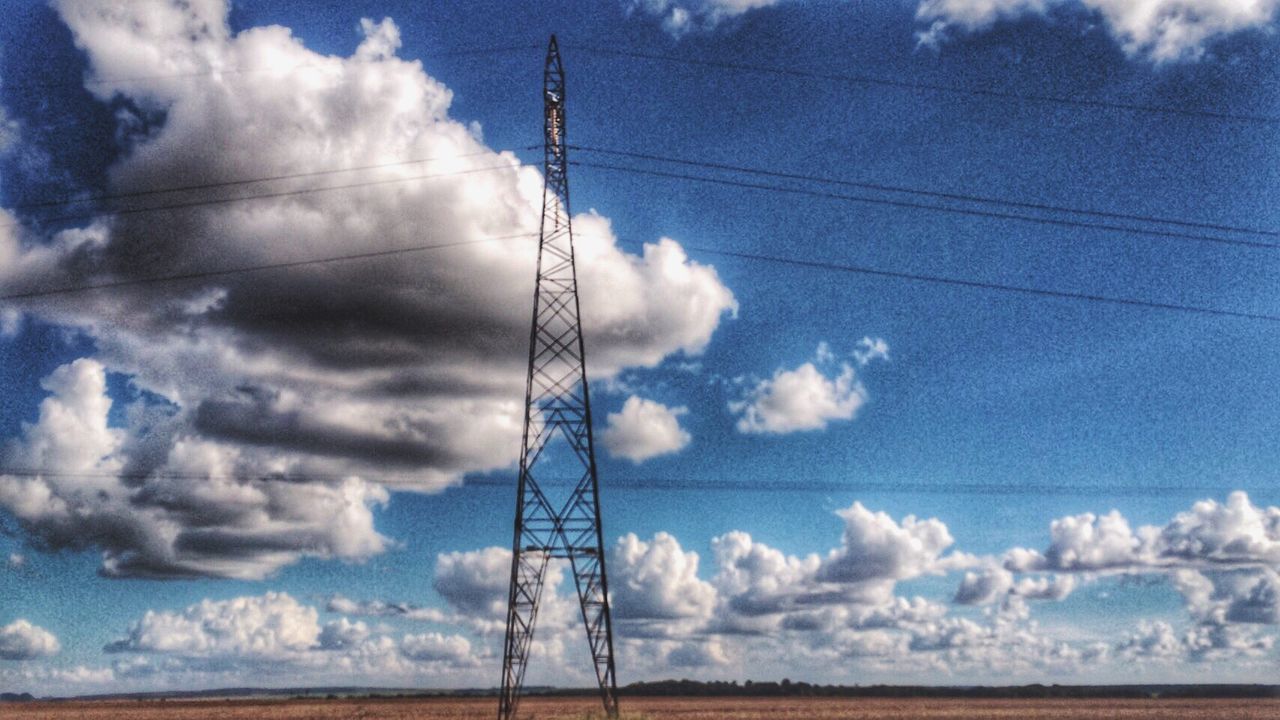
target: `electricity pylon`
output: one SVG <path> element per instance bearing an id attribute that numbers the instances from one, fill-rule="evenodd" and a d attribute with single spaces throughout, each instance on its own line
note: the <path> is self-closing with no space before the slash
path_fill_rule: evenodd
<path id="1" fill-rule="evenodd" d="M 511 720 L 515 714 L 525 673 L 547 569 L 551 559 L 567 559 L 572 571 L 604 707 L 609 717 L 617 717 L 617 691 L 596 468 L 569 205 L 565 130 L 564 73 L 555 36 L 551 37 L 544 67 L 544 191 L 526 394 L 526 407 L 518 484 L 499 720 Z M 574 488 L 564 504 L 557 509 L 539 485 L 537 466 L 549 444 L 558 437 L 566 441 Z"/>

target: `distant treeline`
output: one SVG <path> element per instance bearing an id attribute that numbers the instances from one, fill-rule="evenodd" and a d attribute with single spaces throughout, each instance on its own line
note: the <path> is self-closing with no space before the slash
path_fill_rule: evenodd
<path id="1" fill-rule="evenodd" d="M 991 687 L 979 686 L 822 685 L 790 680 L 758 682 L 717 681 L 705 682 L 684 679 L 634 683 L 619 689 L 622 696 L 712 697 L 719 696 L 796 697 L 959 698 L 1013 698 L 1029 699 L 1052 698 L 1170 698 L 1174 699 L 1221 698 L 1280 698 L 1280 685 L 1209 684 L 1201 685 L 1119 685 L 1097 686 L 1035 684 L 1022 686 Z M 431 689 L 347 687 L 316 687 L 312 688 L 230 688 L 203 690 L 91 695 L 62 699 L 159 701 L 272 697 L 301 700 L 351 698 L 494 697 L 498 688 Z M 594 688 L 558 688 L 546 686 L 525 687 L 525 694 L 543 696 L 590 696 L 599 692 Z M 0 702 L 27 702 L 35 699 L 29 693 L 0 693 Z"/>
<path id="2" fill-rule="evenodd" d="M 1097 686 L 1035 684 L 1023 686 L 993 687 L 977 686 L 959 687 L 879 685 L 862 686 L 822 685 L 784 680 L 780 682 L 755 682 L 674 680 L 634 683 L 620 690 L 621 696 L 764 696 L 863 697 L 1014 698 L 1265 698 L 1280 697 L 1280 686 L 1223 684 L 1207 685 L 1119 685 Z"/>

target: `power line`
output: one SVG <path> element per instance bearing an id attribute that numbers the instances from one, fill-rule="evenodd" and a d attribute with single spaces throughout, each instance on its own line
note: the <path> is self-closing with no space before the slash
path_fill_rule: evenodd
<path id="1" fill-rule="evenodd" d="M 785 179 L 807 181 L 956 200 L 1151 223 L 1280 237 L 1280 231 L 1166 218 L 1155 216 L 1128 214 L 1000 199 L 995 197 L 952 193 L 776 171 L 643 153 L 575 145 L 571 148 L 585 152 Z M 10 208 L 16 210 L 115 200 L 337 174 L 489 155 L 491 150 L 446 157 L 416 159 L 304 172 L 73 198 L 54 199 L 21 203 Z M 867 197 L 839 196 L 838 199 L 935 211 L 1058 225 L 1068 224 L 1079 227 L 1252 247 L 1277 248 L 1277 244 L 1103 224 L 1077 223 L 1073 221 L 927 205 Z M 243 196 L 149 207 L 99 211 L 94 213 L 42 218 L 46 222 L 92 219 L 102 214 L 124 214 L 155 211 L 331 190 L 347 189 L 383 182 L 398 182 L 446 176 L 453 172 L 331 187 L 304 189 L 279 193 Z M 814 194 L 800 189 L 739 183 L 722 179 L 663 173 L 664 177 L 728 184 L 748 188 Z M 644 169 L 576 161 L 580 165 L 601 169 L 651 174 L 660 173 Z M 456 172 L 461 173 L 509 167 L 498 166 Z M 0 227 L 11 227 L 22 223 L 13 221 Z M 524 146 L 516 150 L 531 150 L 539 146 Z M 824 192 L 821 197 L 837 198 Z"/>
<path id="2" fill-rule="evenodd" d="M 172 282 L 186 281 L 263 271 L 394 256 L 512 239 L 537 237 L 538 233 L 521 233 L 512 235 L 488 237 L 471 240 L 409 247 L 308 259 L 196 272 L 128 279 L 95 284 L 46 289 L 0 295 L 0 300 L 19 300 L 114 288 Z"/>
<path id="3" fill-rule="evenodd" d="M 1110 304 L 1124 306 L 1280 323 L 1280 315 L 1227 310 L 1197 306 L 1122 298 L 1086 293 L 1053 290 L 942 276 L 896 271 L 853 265 L 740 252 L 693 246 L 685 246 L 686 250 L 719 256 L 819 270 L 866 275 L 928 283 L 1045 297 Z M 620 241 L 634 244 L 639 241 Z"/>
<path id="4" fill-rule="evenodd" d="M 931 483 L 873 480 L 849 482 L 837 482 L 806 480 L 794 481 L 737 481 L 688 478 L 622 478 L 611 480 L 604 488 L 609 491 L 700 491 L 777 493 L 800 492 L 816 493 L 869 492 L 956 495 L 989 495 L 1066 496 L 1100 494 L 1123 496 L 1148 496 L 1154 492 L 1190 492 L 1205 493 L 1222 492 L 1225 488 L 1206 485 L 1176 484 L 1143 485 L 1131 487 L 1097 484 L 1053 485 L 1002 483 L 951 483 L 944 485 Z M 490 478 L 464 480 L 463 488 L 470 486 L 508 488 L 514 484 L 510 480 Z M 556 487 L 572 487 L 572 482 L 544 484 Z"/>
<path id="5" fill-rule="evenodd" d="M 221 75 L 246 75 L 267 72 L 280 72 L 278 65 L 269 67 L 229 68 L 211 68 L 206 70 L 184 73 L 161 74 L 123 78 L 87 78 L 77 81 L 51 81 L 16 83 L 6 83 L 0 86 L 0 90 L 43 90 L 66 87 L 106 86 L 158 81 L 191 79 Z M 527 44 L 451 50 L 421 54 L 420 58 L 443 58 L 490 54 L 494 55 L 515 52 L 523 52 L 540 49 L 537 44 Z M 302 63 L 284 70 L 288 73 L 304 70 L 320 69 L 324 66 L 313 63 Z"/>
<path id="6" fill-rule="evenodd" d="M 1146 229 L 1103 223 L 1096 223 L 976 209 L 948 207 L 911 201 L 843 194 L 817 190 L 747 182 L 735 180 L 585 161 L 571 161 L 570 165 L 672 179 L 709 183 L 741 188 L 793 194 L 828 199 L 1001 220 L 1009 220 L 1053 226 L 1106 231 L 1252 248 L 1280 249 L 1280 244 L 1257 241 L 1227 238 L 1164 230 Z"/>
<path id="7" fill-rule="evenodd" d="M 896 271 L 820 261 L 772 256 L 696 246 L 685 246 L 686 250 L 710 255 L 820 270 L 858 274 L 994 291 L 1196 314 L 1276 322 L 1280 322 L 1280 316 L 1186 305 L 1001 284 L 957 278 Z M 171 275 L 129 279 L 104 283 L 37 290 L 0 295 L 0 300 L 19 300 L 122 287 L 192 280 L 277 269 L 391 256 L 501 240 L 534 237 L 534 232 L 464 241 L 395 249 Z M 644 241 L 617 239 L 620 244 L 643 246 Z"/>
<path id="8" fill-rule="evenodd" d="M 1272 322 L 1280 320 L 1278 316 L 1204 307 L 1010 285 L 841 264 L 689 246 L 689 250 L 727 257 L 779 264 L 997 291 L 1209 315 L 1252 319 Z M 0 300 L 17 300 L 147 284 L 191 280 L 267 270 L 380 257 L 480 242 L 531 236 L 522 234 L 454 243 L 406 248 L 162 276 L 128 279 L 103 283 L 36 290 L 0 295 Z M 505 166 L 358 183 L 172 204 L 168 205 L 118 210 L 115 214 L 156 211 L 267 198 L 272 198 L 509 168 Z M 767 185 L 601 164 L 576 162 L 585 166 L 773 191 L 805 194 L 821 197 L 916 207 L 921 204 L 891 201 Z M 922 206 L 927 209 L 999 218 L 1025 220 L 1050 224 L 1099 229 L 1095 224 L 976 211 Z M 646 155 L 646 159 L 677 161 L 721 169 L 755 171 L 750 168 L 740 168 Z M 1113 227 L 1108 229 L 1183 237 L 1187 235 Z M 244 183 L 263 181 L 269 177 L 229 182 Z M 1266 247 L 1277 247 L 1266 243 L 1246 243 Z M 354 169 L 348 168 L 322 172 L 341 172 Z M 150 192 L 165 192 L 170 190 L 158 189 Z M 1246 244 L 1243 240 L 1229 242 Z M 583 147 L 589 151 L 601 150 Z"/>
<path id="9" fill-rule="evenodd" d="M 1219 231 L 1280 237 L 1280 231 L 1136 214 L 1114 212 L 1004 199 L 991 196 L 965 194 L 810 175 L 791 173 L 705 161 L 698 161 L 646 153 L 609 149 L 589 146 L 569 145 L 571 149 L 598 154 L 659 162 L 785 179 L 824 183 L 887 192 L 917 195 L 934 198 L 1005 206 L 1049 212 L 1055 212 Z"/>
<path id="10" fill-rule="evenodd" d="M 18 203 L 9 207 L 8 210 L 25 210 L 95 202 L 102 202 L 164 194 L 222 188 L 250 184 L 329 175 L 460 159 L 496 154 L 500 151 L 486 150 L 456 155 L 396 161 L 359 166 L 352 166 L 270 176 L 262 176 L 224 181 L 115 193 L 62 198 Z M 541 145 L 532 145 L 515 149 L 520 150 L 535 150 Z"/>
<path id="11" fill-rule="evenodd" d="M 1146 496 L 1154 492 L 1172 493 L 1177 492 L 1214 493 L 1223 491 L 1223 487 L 1208 485 L 1167 483 L 1129 486 L 1098 484 L 1058 484 L 1052 485 L 987 482 L 942 484 L 904 481 L 869 480 L 846 482 L 811 480 L 785 481 L 734 481 L 702 478 L 674 477 L 615 478 L 606 485 L 607 491 L 726 492 L 780 493 L 821 493 L 868 492 L 955 495 L 971 495 L 1070 496 L 1092 494 L 1122 496 Z M 186 482 L 335 482 L 359 473 L 271 473 L 253 477 L 191 473 L 154 472 L 146 473 L 71 472 L 34 468 L 0 468 L 0 476 L 32 478 L 43 477 L 61 479 L 118 479 L 124 481 L 170 480 Z M 441 491 L 497 488 L 508 489 L 515 485 L 514 478 L 479 477 L 465 480 L 459 485 L 444 487 Z M 375 473 L 376 479 L 383 482 L 408 482 L 422 477 L 412 473 Z M 546 487 L 571 488 L 577 486 L 575 482 L 550 480 L 541 484 Z"/>
<path id="12" fill-rule="evenodd" d="M 510 164 L 499 165 L 455 171 L 346 184 L 267 193 L 260 193 L 224 198 L 188 201 L 147 207 L 103 210 L 99 212 L 41 218 L 42 222 L 68 222 L 80 220 L 92 220 L 104 215 L 123 215 L 183 209 L 194 207 L 226 204 L 247 201 L 297 196 L 315 193 L 350 189 L 456 176 L 501 170 L 518 169 Z M 21 221 L 0 224 L 0 228 L 23 225 Z"/>
<path id="13" fill-rule="evenodd" d="M 1174 115 L 1204 119 L 1269 124 L 1280 124 L 1280 117 L 1275 116 L 1234 113 L 1082 98 L 1019 93 L 981 88 L 963 87 L 862 75 L 827 73 L 772 66 L 691 58 L 645 52 L 598 47 L 566 42 L 565 48 L 599 55 L 650 60 L 735 71 L 776 75 L 814 80 L 833 81 L 917 91 L 925 91 L 1024 102 L 1048 103 L 1079 107 Z"/>
<path id="14" fill-rule="evenodd" d="M 646 160 L 792 180 L 816 182 L 874 190 L 1030 209 L 1195 228 L 1280 237 L 1280 231 L 1152 216 L 1112 212 L 1003 199 L 990 196 L 962 194 L 810 175 L 772 171 L 749 167 L 588 146 L 570 145 L 572 149 L 590 153 Z M 9 210 L 25 210 L 66 205 L 100 202 L 303 178 L 468 158 L 496 154 L 491 149 L 452 156 L 415 159 L 268 176 L 262 176 L 207 183 L 157 188 L 145 190 L 24 202 L 11 206 Z M 56 217 L 49 220 L 83 219 L 93 216 Z M 1177 235 L 1187 239 L 1197 238 L 1217 241 L 1221 238 Z M 170 208 L 157 207 L 122 211 L 129 212 Z M 541 146 L 529 145 L 515 150 L 532 150 Z M 1124 228 L 1124 231 L 1147 232 L 1140 228 Z M 392 181 L 412 180 L 418 178 L 397 178 Z M 949 208 L 928 207 L 945 212 Z M 1019 216 L 1015 219 L 1039 220 Z M 1266 243 L 1262 247 L 1277 247 Z M 324 187 L 307 191 L 320 191 Z M 1104 229 L 1121 229 L 1108 226 Z"/>

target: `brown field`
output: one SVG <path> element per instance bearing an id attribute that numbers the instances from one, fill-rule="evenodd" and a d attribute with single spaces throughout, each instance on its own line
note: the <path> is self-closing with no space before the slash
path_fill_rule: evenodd
<path id="1" fill-rule="evenodd" d="M 774 720 L 904 720 L 912 717 L 933 720 L 1023 719 L 1050 720 L 1148 719 L 1153 720 L 1280 719 L 1280 700 L 1045 700 L 752 698 L 629 698 L 623 707 L 623 720 Z M 215 718 L 219 720 L 335 720 L 490 720 L 496 715 L 496 700 L 489 698 L 391 698 L 385 699 L 295 700 L 108 701 L 0 704 L 0 720 L 118 720 L 142 720 Z M 587 720 L 600 717 L 597 701 L 587 698 L 528 698 L 521 705 L 520 720 Z"/>

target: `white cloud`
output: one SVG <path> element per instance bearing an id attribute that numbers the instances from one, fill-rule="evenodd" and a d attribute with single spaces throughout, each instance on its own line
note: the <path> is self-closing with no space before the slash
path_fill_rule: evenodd
<path id="1" fill-rule="evenodd" d="M 690 33 L 711 31 L 724 22 L 740 16 L 752 10 L 775 5 L 782 0 L 622 0 L 627 13 L 639 13 L 660 20 L 664 29 L 674 37 L 678 38 Z"/>
<path id="2" fill-rule="evenodd" d="M 511 567 L 511 551 L 500 547 L 491 547 L 480 550 L 438 554 L 434 575 L 434 588 L 454 608 L 465 614 L 496 619 L 505 617 L 507 606 Z"/>
<path id="3" fill-rule="evenodd" d="M 1134 534 L 1125 518 L 1116 510 L 1100 517 L 1090 513 L 1058 519 L 1051 523 L 1050 533 L 1052 539 L 1049 549 L 1045 554 L 1050 567 L 1065 570 L 1099 570 L 1131 564 L 1142 545 L 1141 540 Z"/>
<path id="4" fill-rule="evenodd" d="M 1212 41 L 1241 31 L 1268 28 L 1274 20 L 1280 0 L 1148 0 L 1142 3 L 1131 0 L 921 0 L 917 8 L 917 18 L 930 26 L 919 35 L 922 44 L 936 45 L 957 29 L 963 32 L 980 32 L 1001 21 L 1027 16 L 1042 16 L 1055 7 L 1080 8 L 1101 18 L 1108 30 L 1130 56 L 1142 56 L 1156 63 L 1198 59 Z"/>
<path id="5" fill-rule="evenodd" d="M 327 622 L 322 629 L 318 637 L 319 646 L 324 649 L 331 650 L 337 650 L 348 649 L 358 645 L 370 637 L 370 631 L 366 623 L 360 621 L 352 622 L 346 618 L 339 618 L 338 620 Z"/>
<path id="6" fill-rule="evenodd" d="M 170 654 L 185 657 L 218 657 L 225 656 L 271 660 L 285 659 L 318 646 L 321 633 L 317 610 L 298 602 L 286 593 L 269 592 L 261 596 L 242 597 L 220 601 L 204 600 L 179 612 L 149 611 L 129 628 L 126 637 L 111 643 L 106 648 L 108 652 L 142 652 Z"/>
<path id="7" fill-rule="evenodd" d="M 1280 625 L 1280 575 L 1273 567 L 1204 572 L 1188 569 L 1179 569 L 1170 574 L 1171 583 L 1183 597 L 1187 609 L 1192 618 L 1203 624 L 1224 625 L 1235 623 L 1266 625 Z"/>
<path id="8" fill-rule="evenodd" d="M 41 663 L 23 663 L 7 667 L 0 667 L 0 681 L 8 692 L 28 692 L 37 697 L 45 697 L 55 693 L 62 694 L 97 692 L 110 691 L 118 677 L 111 667 L 92 668 L 81 665 L 69 667 L 54 667 Z"/>
<path id="9" fill-rule="evenodd" d="M 1196 502 L 1189 511 L 1179 513 L 1163 527 L 1143 526 L 1135 530 L 1116 509 L 1103 516 L 1087 513 L 1054 520 L 1050 526 L 1051 543 L 1045 552 L 1016 548 L 1006 555 L 1005 566 L 1012 570 L 1050 570 L 1084 572 L 1114 570 L 1251 567 L 1280 565 L 1280 508 L 1254 506 L 1245 492 L 1235 491 L 1222 503 L 1210 499 Z"/>
<path id="10" fill-rule="evenodd" d="M 1273 648 L 1275 637 L 1261 636 L 1240 626 L 1198 625 L 1179 633 L 1168 623 L 1161 621 L 1142 621 L 1137 630 L 1117 644 L 1117 651 L 1122 656 L 1133 659 L 1173 662 L 1189 661 L 1198 662 L 1261 656 Z"/>
<path id="11" fill-rule="evenodd" d="M 1236 591 L 1230 598 L 1230 602 L 1226 609 L 1225 619 L 1232 622 L 1280 625 L 1280 575 L 1275 570 L 1267 568 L 1251 573 L 1241 573 L 1243 582 L 1236 586 Z"/>
<path id="12" fill-rule="evenodd" d="M 836 512 L 845 522 L 842 547 L 831 551 L 824 560 L 818 574 L 820 580 L 832 582 L 862 582 L 882 580 L 899 581 L 927 574 L 940 574 L 948 569 L 973 562 L 972 557 L 956 555 L 944 560 L 940 555 L 955 542 L 945 524 L 935 518 L 924 520 L 908 515 L 899 523 L 883 512 L 872 512 L 856 501 L 851 507 Z"/>
<path id="13" fill-rule="evenodd" d="M 126 433 L 107 426 L 111 402 L 106 393 L 106 373 L 96 360 L 82 359 L 56 369 L 42 385 L 53 394 L 42 402 L 39 419 L 3 452 L 6 466 L 42 470 L 33 477 L 0 476 L 0 501 L 39 544 L 50 549 L 99 547 L 103 552 L 103 572 L 109 575 L 176 577 L 203 575 L 257 579 L 304 556 L 362 559 L 382 551 L 387 541 L 373 528 L 372 505 L 387 502 L 386 490 L 354 478 L 298 483 L 261 477 L 243 465 L 234 450 L 190 439 L 174 440 L 161 476 L 142 481 L 121 479 L 128 466 Z"/>
<path id="14" fill-rule="evenodd" d="M 712 544 L 718 570 L 712 581 L 721 599 L 711 627 L 721 632 L 751 634 L 774 633 L 780 628 L 809 631 L 845 625 L 858 628 L 881 627 L 937 614 L 940 606 L 896 598 L 893 593 L 897 582 L 931 574 L 942 574 L 978 564 L 978 558 L 962 553 L 942 554 L 953 542 L 945 524 L 936 519 L 922 520 L 907 515 L 899 524 L 883 512 L 873 512 L 856 502 L 851 507 L 836 512 L 846 523 L 841 544 L 822 557 L 815 553 L 802 557 L 792 556 L 753 540 L 749 534 L 737 530 L 713 539 Z"/>
<path id="15" fill-rule="evenodd" d="M 120 464 L 115 455 L 123 443 L 123 432 L 108 427 L 107 417 L 112 403 L 106 392 L 106 376 L 102 364 L 90 359 L 80 359 L 58 368 L 40 383 L 51 395 L 42 401 L 36 424 L 24 424 L 23 441 L 11 445 L 6 454 L 15 467 L 48 469 L 57 472 L 106 473 L 119 469 Z"/>
<path id="16" fill-rule="evenodd" d="M 1016 580 L 1012 572 L 993 561 L 987 561 L 978 572 L 966 572 L 953 598 L 953 602 L 964 605 L 986 605 L 1015 598 L 1059 601 L 1068 597 L 1077 585 L 1076 577 L 1070 574 L 1045 576 L 1025 577 Z"/>
<path id="17" fill-rule="evenodd" d="M 22 569 L 26 564 L 26 559 L 24 555 L 17 553 L 11 553 L 7 558 L 8 567 L 12 569 Z"/>
<path id="18" fill-rule="evenodd" d="M 455 667 L 475 665 L 478 661 L 472 650 L 472 646 L 466 638 L 456 635 L 445 635 L 438 633 L 427 633 L 418 635 L 406 635 L 401 642 L 401 649 L 405 656 L 418 661 L 433 663 L 444 663 Z"/>
<path id="19" fill-rule="evenodd" d="M 609 560 L 611 602 L 616 617 L 622 620 L 651 620 L 708 619 L 716 602 L 716 590 L 711 584 L 698 578 L 699 557 L 696 552 L 683 550 L 676 538 L 665 532 L 659 532 L 647 543 L 630 533 L 618 539 Z"/>
<path id="20" fill-rule="evenodd" d="M 18 334 L 22 327 L 22 314 L 18 311 L 12 308 L 4 308 L 0 310 L 0 337 L 5 338 L 13 338 Z M 5 222 L 5 215 L 0 212 L 0 222 Z"/>
<path id="21" fill-rule="evenodd" d="M 878 337 L 874 338 L 865 335 L 859 342 L 853 352 L 853 356 L 860 366 L 865 366 L 875 360 L 889 361 L 889 344 L 883 339 Z"/>
<path id="22" fill-rule="evenodd" d="M 1002 600 L 1012 589 L 1014 580 L 1012 573 L 999 566 L 992 565 L 983 568 L 981 572 L 966 572 L 953 599 L 956 603 L 966 605 L 983 605 Z"/>
<path id="23" fill-rule="evenodd" d="M 626 401 L 621 411 L 617 413 L 610 413 L 607 418 L 607 426 L 603 434 L 604 444 L 612 455 L 625 458 L 637 464 L 654 457 L 677 452 L 687 446 L 691 439 L 690 434 L 680 427 L 678 417 L 687 413 L 687 407 L 670 408 L 657 402 L 632 395 Z"/>
<path id="24" fill-rule="evenodd" d="M 457 482 L 467 472 L 509 467 L 518 454 L 535 240 L 519 242 L 488 241 L 390 261 L 336 263 L 168 285 L 163 296 L 137 286 L 3 307 L 85 332 L 95 343 L 95 362 L 174 404 L 167 412 L 139 410 L 128 429 L 44 423 L 59 448 L 29 440 L 28 451 L 79 466 L 111 456 L 101 473 L 123 471 L 142 480 L 100 482 L 110 501 L 110 528 L 74 534 L 78 546 L 104 549 L 108 574 L 260 577 L 305 555 L 358 559 L 383 551 L 386 540 L 373 531 L 369 507 L 387 499 L 383 486 L 432 491 Z M 428 157 L 441 161 L 345 175 L 333 185 L 377 181 L 365 187 L 178 209 L 157 216 L 121 215 L 40 239 L 0 229 L 0 280 L 9 290 L 97 282 L 246 264 L 536 233 L 542 181 L 538 170 L 481 144 L 474 129 L 448 115 L 453 93 L 414 62 L 395 57 L 400 33 L 392 21 L 362 22 L 363 40 L 351 58 L 320 55 L 279 26 L 229 31 L 226 2 L 54 3 L 88 60 L 94 96 L 131 100 L 121 119 L 122 153 L 109 172 L 108 192 L 297 173 Z M 652 367 L 672 355 L 698 355 L 736 302 L 713 268 L 691 261 L 673 239 L 647 244 L 639 257 L 619 250 L 607 219 L 591 213 L 577 217 L 583 317 L 592 377 L 605 379 L 628 367 Z M 48 478 L 11 484 L 4 502 L 27 511 L 30 531 L 49 545 L 71 545 L 57 526 L 63 507 L 85 509 L 75 490 Z M 159 479 L 173 473 L 210 475 L 208 482 L 180 484 Z M 307 190 L 315 181 L 277 182 L 274 191 Z M 146 115 L 145 131 L 131 129 L 129 114 Z M 252 67 L 229 84 L 219 71 Z M 95 421 L 106 415 L 85 405 L 86 417 Z M 109 404 L 105 393 L 78 395 Z M 420 176 L 458 172 L 435 181 Z M 230 478 L 214 481 L 211 466 Z"/>
<path id="25" fill-rule="evenodd" d="M 706 640 L 685 642 L 672 649 L 666 656 L 666 662 L 673 668 L 704 668 L 725 665 L 729 663 L 729 657 L 721 641 L 716 638 Z"/>
<path id="26" fill-rule="evenodd" d="M 1280 508 L 1255 506 L 1244 492 L 1231 492 L 1224 504 L 1211 499 L 1197 502 L 1162 526 L 1142 526 L 1135 530 L 1117 510 L 1102 516 L 1087 513 L 1057 519 L 1050 524 L 1050 546 L 1043 552 L 1016 547 L 1005 555 L 1004 568 L 1018 572 L 1057 571 L 1055 578 L 1023 579 L 1015 589 L 1027 597 L 1059 599 L 1074 589 L 1073 574 L 1088 578 L 1096 573 L 1163 574 L 1181 594 L 1190 617 L 1204 628 L 1249 624 L 1280 625 L 1280 578 L 1275 571 L 1280 562 Z M 1202 629 L 1194 640 L 1179 639 L 1185 647 L 1202 647 L 1190 656 L 1213 657 L 1249 646 L 1254 641 L 1239 634 L 1241 630 L 1214 632 Z M 1143 656 L 1163 656 L 1171 630 L 1152 624 L 1133 637 L 1124 650 Z"/>
<path id="27" fill-rule="evenodd" d="M 1118 649 L 1126 655 L 1150 658 L 1167 658 L 1180 657 L 1186 652 L 1182 640 L 1177 636 L 1171 625 L 1162 621 L 1149 622 L 1143 621 L 1137 630 L 1119 644 Z"/>
<path id="28" fill-rule="evenodd" d="M 1177 559 L 1222 564 L 1238 562 L 1254 562 L 1280 566 L 1280 508 L 1254 506 L 1245 492 L 1238 491 L 1230 494 L 1224 504 L 1211 500 L 1203 500 L 1194 504 L 1190 511 L 1177 514 L 1162 530 L 1154 542 L 1156 554 L 1163 559 Z"/>
<path id="29" fill-rule="evenodd" d="M 721 624 L 732 624 L 741 616 L 751 617 L 776 614 L 793 606 L 795 598 L 810 587 L 821 562 L 815 553 L 802 558 L 787 555 L 776 549 L 755 541 L 747 532 L 733 531 L 712 539 L 712 546 L 717 565 L 717 573 L 713 581 L 727 607 L 715 614 Z M 747 631 L 753 630 L 749 623 L 742 623 L 737 628 Z"/>
<path id="30" fill-rule="evenodd" d="M 18 619 L 13 622 L 0 628 L 0 660 L 30 660 L 55 655 L 60 649 L 60 643 L 53 634 L 23 619 Z"/>
<path id="31" fill-rule="evenodd" d="M 798 431 L 824 429 L 831 421 L 852 419 L 868 397 L 865 388 L 856 377 L 853 366 L 842 364 L 834 376 L 828 376 L 812 362 L 807 362 L 792 370 L 778 369 L 771 378 L 761 381 L 748 391 L 742 399 L 729 404 L 730 411 L 741 415 L 736 425 L 739 432 L 758 434 L 784 434 Z M 821 345 L 817 362 L 822 362 Z"/>
<path id="32" fill-rule="evenodd" d="M 385 18 L 380 22 L 376 23 L 368 18 L 361 18 L 360 26 L 365 39 L 357 49 L 355 57 L 361 59 L 371 61 L 384 61 L 394 58 L 396 52 L 401 46 L 401 38 L 399 28 L 389 18 Z"/>
<path id="33" fill-rule="evenodd" d="M 1058 601 L 1064 599 L 1072 593 L 1077 585 L 1076 577 L 1072 575 L 1054 575 L 1031 578 L 1022 578 L 1010 589 L 1013 594 L 1024 598 L 1038 600 L 1051 600 Z"/>
<path id="34" fill-rule="evenodd" d="M 181 611 L 149 611 L 130 626 L 125 636 L 105 646 L 109 653 L 126 653 L 131 656 L 115 664 L 118 674 L 134 677 L 156 676 L 166 683 L 244 682 L 250 675 L 259 683 L 263 677 L 305 677 L 307 682 L 351 681 L 353 676 L 407 679 L 427 673 L 438 680 L 445 674 L 476 668 L 480 658 L 464 636 L 433 633 L 392 638 L 386 628 L 370 628 L 367 623 L 341 618 L 319 625 L 317 608 L 303 604 L 284 593 L 269 592 L 263 595 L 220 600 L 204 600 Z"/>
<path id="35" fill-rule="evenodd" d="M 511 563 L 511 551 L 500 546 L 471 551 L 438 554 L 433 586 L 455 612 L 448 620 L 478 635 L 485 642 L 488 652 L 500 654 L 504 637 Z M 552 560 L 546 568 L 536 623 L 536 630 L 530 651 L 534 678 L 526 680 L 532 684 L 564 684 L 574 682 L 588 682 L 585 666 L 570 660 L 584 646 L 582 619 L 578 602 L 571 589 L 562 592 L 568 565 L 565 561 Z"/>

